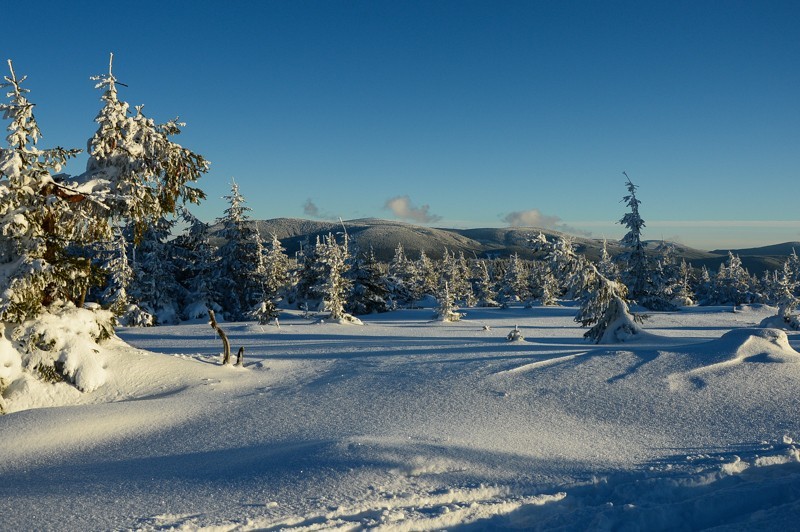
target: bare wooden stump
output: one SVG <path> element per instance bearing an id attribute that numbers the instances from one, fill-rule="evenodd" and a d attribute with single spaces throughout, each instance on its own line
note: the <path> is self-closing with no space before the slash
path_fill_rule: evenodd
<path id="1" fill-rule="evenodd" d="M 222 340 L 224 349 L 222 363 L 226 365 L 231 363 L 231 351 L 229 341 L 225 333 L 219 326 L 215 318 L 214 310 L 207 310 L 210 318 L 210 324 L 212 328 L 216 331 Z"/>
<path id="2" fill-rule="evenodd" d="M 245 348 L 243 346 L 239 348 L 237 355 L 237 361 L 235 365 L 239 367 L 243 367 L 243 363 L 244 353 Z"/>

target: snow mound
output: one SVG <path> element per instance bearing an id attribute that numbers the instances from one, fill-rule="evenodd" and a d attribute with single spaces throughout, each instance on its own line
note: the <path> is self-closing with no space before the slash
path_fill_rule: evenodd
<path id="1" fill-rule="evenodd" d="M 766 317 L 759 325 L 760 328 L 771 328 L 783 330 L 800 330 L 800 316 L 795 315 L 785 318 L 779 315 Z"/>
<path id="2" fill-rule="evenodd" d="M 720 338 L 705 345 L 705 352 L 711 354 L 711 363 L 705 367 L 734 365 L 744 362 L 767 363 L 800 363 L 800 354 L 791 347 L 785 332 L 774 328 L 743 328 L 731 330 Z"/>

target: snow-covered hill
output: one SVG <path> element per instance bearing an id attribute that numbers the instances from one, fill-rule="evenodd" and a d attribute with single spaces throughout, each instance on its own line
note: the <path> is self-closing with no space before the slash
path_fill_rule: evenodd
<path id="1" fill-rule="evenodd" d="M 551 236 L 564 234 L 554 230 L 526 227 L 459 229 L 435 228 L 396 221 L 370 218 L 343 221 L 352 241 L 362 250 L 373 249 L 380 260 L 387 261 L 391 259 L 398 244 L 402 244 L 408 256 L 415 259 L 423 249 L 429 257 L 440 258 L 445 248 L 455 253 L 462 252 L 468 257 L 507 256 L 517 252 L 522 258 L 533 258 L 534 254 L 528 241 L 540 231 Z M 339 222 L 284 218 L 256 221 L 263 238 L 275 233 L 291 256 L 309 242 L 313 244 L 317 236 L 343 232 L 343 225 Z M 753 274 L 760 275 L 766 269 L 779 269 L 786 257 L 791 251 L 791 243 L 764 248 L 765 254 L 755 250 L 742 256 L 743 265 Z M 705 266 L 714 273 L 727 258 L 727 252 L 707 252 L 677 244 L 676 255 L 698 268 Z M 602 239 L 573 236 L 578 252 L 595 261 L 601 256 Z M 613 255 L 623 252 L 616 241 L 608 241 L 609 252 Z M 659 242 L 649 241 L 649 248 L 654 249 Z"/>
<path id="2" fill-rule="evenodd" d="M 207 324 L 120 330 L 120 339 L 105 343 L 101 356 L 107 382 L 90 394 L 53 394 L 53 408 L 24 409 L 24 402 L 8 401 L 13 413 L 0 417 L 0 529 L 72 529 L 354 530 L 615 529 L 635 530 L 795 528 L 800 512 L 799 418 L 800 334 L 752 328 L 775 309 L 727 307 L 654 314 L 644 327 L 650 333 L 634 343 L 601 347 L 585 343 L 573 321 L 575 308 L 471 309 L 463 321 L 448 324 L 431 321 L 431 310 L 408 310 L 366 317 L 364 326 L 329 324 L 288 314 L 279 328 L 248 323 L 224 323 L 235 349 L 245 345 L 245 368 L 218 366 L 219 340 Z M 509 343 L 505 336 L 517 324 L 527 340 Z"/>

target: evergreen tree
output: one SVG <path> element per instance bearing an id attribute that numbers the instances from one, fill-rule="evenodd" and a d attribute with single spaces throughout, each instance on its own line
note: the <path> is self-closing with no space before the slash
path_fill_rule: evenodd
<path id="1" fill-rule="evenodd" d="M 500 296 L 503 304 L 507 306 L 510 302 L 517 302 L 526 301 L 529 295 L 528 288 L 528 272 L 523 262 L 516 252 L 509 258 L 502 284 L 500 288 Z"/>
<path id="2" fill-rule="evenodd" d="M 141 234 L 139 244 L 135 249 L 135 260 L 133 264 L 134 277 L 130 287 L 130 295 L 140 308 L 155 317 L 155 325 L 176 324 L 180 318 L 180 302 L 184 297 L 183 289 L 177 281 L 177 269 L 173 253 L 173 245 L 169 240 L 174 222 L 162 218 L 146 228 Z"/>
<path id="3" fill-rule="evenodd" d="M 433 295 L 437 293 L 438 277 L 434 263 L 427 255 L 423 249 L 416 264 L 417 277 L 416 278 L 416 288 L 415 292 L 421 297 L 425 295 Z"/>
<path id="4" fill-rule="evenodd" d="M 224 214 L 217 222 L 223 226 L 218 235 L 226 241 L 217 249 L 216 291 L 223 296 L 222 307 L 228 320 L 242 320 L 248 312 L 258 306 L 263 300 L 262 284 L 257 269 L 260 258 L 259 253 L 260 239 L 248 214 L 250 208 L 245 206 L 245 200 L 240 192 L 237 184 L 233 180 L 230 195 L 224 196 L 229 205 Z"/>
<path id="5" fill-rule="evenodd" d="M 620 274 L 619 269 L 612 259 L 607 249 L 607 242 L 604 238 L 600 259 L 597 266 L 599 272 L 608 279 L 615 281 L 620 281 Z"/>
<path id="6" fill-rule="evenodd" d="M 188 225 L 185 231 L 175 239 L 174 245 L 177 259 L 178 279 L 183 289 L 184 297 L 182 303 L 182 318 L 189 320 L 204 318 L 208 317 L 208 310 L 222 311 L 219 301 L 223 298 L 216 292 L 214 280 L 218 259 L 210 242 L 209 225 L 194 217 L 188 210 L 184 209 L 180 212 L 184 220 Z"/>
<path id="7" fill-rule="evenodd" d="M 531 295 L 535 298 L 544 306 L 553 306 L 557 305 L 558 283 L 549 265 L 542 261 L 534 261 L 531 268 Z"/>
<path id="8" fill-rule="evenodd" d="M 118 231 L 116 242 L 110 246 L 106 246 L 105 254 L 109 257 L 104 265 L 104 269 L 108 274 L 108 280 L 106 284 L 106 289 L 100 298 L 107 308 L 113 312 L 115 316 L 120 316 L 132 310 L 128 291 L 134 277 L 134 273 L 128 258 L 128 244 L 122 231 Z"/>
<path id="9" fill-rule="evenodd" d="M 750 275 L 743 266 L 740 258 L 736 255 L 729 251 L 728 259 L 726 263 L 722 263 L 719 270 L 712 283 L 712 297 L 709 304 L 716 305 L 736 305 L 747 304 L 755 302 L 755 294 L 752 288 L 752 281 Z"/>
<path id="10" fill-rule="evenodd" d="M 299 264 L 298 280 L 295 286 L 293 299 L 297 302 L 298 308 L 308 309 L 321 307 L 324 294 L 323 286 L 326 280 L 326 269 L 321 259 L 321 254 L 323 246 L 319 236 L 317 236 L 315 244 L 311 245 L 307 243 L 303 246 L 298 258 Z"/>
<path id="11" fill-rule="evenodd" d="M 417 284 L 416 280 L 417 274 L 416 265 L 405 254 L 402 244 L 398 242 L 393 258 L 389 264 L 388 269 L 387 286 L 392 305 L 409 305 L 419 298 L 420 294 L 417 291 Z"/>
<path id="12" fill-rule="evenodd" d="M 86 172 L 74 180 L 60 173 L 63 164 L 79 150 L 39 150 L 36 146 L 41 134 L 32 113 L 33 107 L 9 60 L 10 73 L 2 87 L 9 89 L 10 103 L 1 106 L 5 119 L 10 119 L 8 147 L 0 152 L 0 230 L 3 235 L 0 255 L 10 266 L 0 282 L 0 320 L 19 321 L 36 316 L 53 303 L 67 301 L 81 307 L 90 288 L 104 277 L 93 269 L 89 254 L 113 240 L 114 228 L 130 223 L 142 229 L 154 221 L 174 212 L 178 201 L 199 201 L 203 192 L 187 185 L 208 168 L 203 158 L 170 141 L 169 137 L 179 132 L 179 124 L 174 121 L 158 126 L 138 112 L 136 117 L 127 117 L 127 107 L 116 98 L 116 84 L 111 69 L 98 86 L 106 89 L 104 109 L 98 117 L 100 129 L 89 143 L 90 155 Z"/>
<path id="13" fill-rule="evenodd" d="M 581 300 L 581 306 L 578 313 L 574 319 L 584 327 L 593 326 L 585 333 L 584 337 L 596 343 L 611 343 L 624 341 L 640 333 L 641 329 L 637 322 L 641 320 L 630 313 L 627 302 L 627 288 L 621 283 L 609 280 L 598 271 L 597 267 L 583 256 L 575 253 L 570 246 L 552 244 L 540 233 L 533 242 L 536 249 L 551 253 L 558 248 L 559 253 L 568 255 L 569 260 L 560 259 L 559 262 L 568 264 L 573 278 L 572 285 L 583 287 L 579 290 L 584 294 Z"/>
<path id="14" fill-rule="evenodd" d="M 389 294 L 386 284 L 386 280 L 372 248 L 368 252 L 363 254 L 354 261 L 348 275 L 352 285 L 351 295 L 346 306 L 349 313 L 357 315 L 370 314 L 389 310 L 386 300 Z"/>
<path id="15" fill-rule="evenodd" d="M 623 172 L 627 180 L 628 195 L 624 196 L 623 200 L 630 210 L 619 222 L 629 230 L 619 243 L 630 250 L 622 256 L 626 264 L 625 273 L 623 277 L 631 298 L 637 301 L 648 294 L 648 262 L 641 236 L 645 223 L 639 213 L 640 200 L 636 197 L 637 186 L 633 184 L 627 174 Z"/>
<path id="16" fill-rule="evenodd" d="M 678 272 L 677 279 L 674 285 L 672 293 L 673 297 L 671 303 L 676 306 L 690 306 L 694 304 L 694 293 L 692 289 L 692 272 L 691 267 L 687 264 L 685 260 L 682 260 L 679 267 Z"/>
<path id="17" fill-rule="evenodd" d="M 325 267 L 325 275 L 322 287 L 325 307 L 329 313 L 329 319 L 340 322 L 353 322 L 360 323 L 357 319 L 346 313 L 344 308 L 352 285 L 349 279 L 344 276 L 347 269 L 348 251 L 346 238 L 344 244 L 338 244 L 333 234 L 329 233 L 324 239 L 319 255 L 320 261 Z"/>
<path id="18" fill-rule="evenodd" d="M 443 281 L 442 285 L 437 295 L 438 305 L 436 309 L 435 318 L 444 322 L 452 322 L 459 321 L 463 316 L 463 314 L 458 312 L 458 309 L 454 302 L 454 300 L 447 281 Z"/>
<path id="19" fill-rule="evenodd" d="M 0 278 L 0 321 L 18 322 L 38 316 L 42 309 L 57 301 L 71 301 L 81 306 L 92 280 L 91 263 L 87 258 L 70 253 L 71 248 L 111 237 L 108 224 L 91 222 L 105 213 L 97 202 L 88 200 L 83 192 L 76 190 L 74 185 L 64 183 L 64 176 L 57 174 L 69 158 L 74 157 L 79 151 L 60 148 L 42 150 L 36 147 L 41 134 L 33 113 L 34 105 L 27 100 L 28 90 L 22 87 L 25 77 L 18 79 L 9 60 L 10 74 L 0 86 L 8 90 L 9 103 L 0 105 L 4 118 L 10 121 L 7 138 L 8 148 L 0 149 L 0 258 L 7 274 Z"/>
<path id="20" fill-rule="evenodd" d="M 201 190 L 187 184 L 197 181 L 210 165 L 204 158 L 171 141 L 170 137 L 179 134 L 184 124 L 174 120 L 159 125 L 142 113 L 143 106 L 137 106 L 135 115 L 131 115 L 129 105 L 118 98 L 117 80 L 112 71 L 113 53 L 109 62 L 109 73 L 91 78 L 97 82 L 96 88 L 101 89 L 103 106 L 96 118 L 98 129 L 88 143 L 89 158 L 83 180 L 98 184 L 93 192 L 102 196 L 109 209 L 108 216 L 134 228 L 134 241 L 138 243 L 142 233 L 150 223 L 175 212 L 179 201 L 198 202 L 206 196 Z"/>
<path id="21" fill-rule="evenodd" d="M 277 303 L 288 286 L 290 278 L 289 271 L 289 259 L 285 253 L 285 249 L 275 234 L 272 234 L 270 243 L 265 258 L 266 276 L 264 280 L 265 289 L 267 296 Z"/>
<path id="22" fill-rule="evenodd" d="M 474 298 L 470 283 L 470 275 L 463 252 L 457 257 L 446 248 L 445 249 L 440 265 L 440 272 L 439 287 L 444 282 L 448 283 L 449 292 L 454 299 L 462 302 L 467 305 L 474 304 Z"/>
<path id="23" fill-rule="evenodd" d="M 800 319 L 792 313 L 797 307 L 800 301 L 796 295 L 798 284 L 794 279 L 794 272 L 792 269 L 792 260 L 791 257 L 784 262 L 782 272 L 777 276 L 776 291 L 776 298 L 778 306 L 778 310 L 777 315 L 788 325 L 792 328 L 796 329 L 800 328 Z"/>
<path id="24" fill-rule="evenodd" d="M 477 301 L 477 306 L 482 307 L 497 307 L 501 305 L 496 301 L 497 295 L 495 284 L 492 280 L 487 264 L 485 260 L 481 260 L 476 262 L 476 273 L 474 283 L 474 291 Z"/>

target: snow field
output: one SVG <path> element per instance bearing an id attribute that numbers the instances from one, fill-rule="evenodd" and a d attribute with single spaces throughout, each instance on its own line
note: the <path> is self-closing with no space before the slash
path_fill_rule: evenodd
<path id="1" fill-rule="evenodd" d="M 52 397 L 66 406 L 19 411 L 0 417 L 4 445 L 0 450 L 0 509 L 3 529 L 98 529 L 325 530 L 636 529 L 659 530 L 724 526 L 734 529 L 791 523 L 800 513 L 798 434 L 799 335 L 750 329 L 775 309 L 728 307 L 653 314 L 644 327 L 650 334 L 630 344 L 599 346 L 586 343 L 572 320 L 575 308 L 471 309 L 459 323 L 434 322 L 429 309 L 366 316 L 363 326 L 314 322 L 293 314 L 281 317 L 281 328 L 247 323 L 222 323 L 234 349 L 245 345 L 245 368 L 219 367 L 220 341 L 207 323 L 120 331 L 120 337 L 135 348 L 116 340 L 103 344 L 107 382 L 91 393 Z M 518 324 L 526 341 L 508 342 L 505 336 Z"/>

